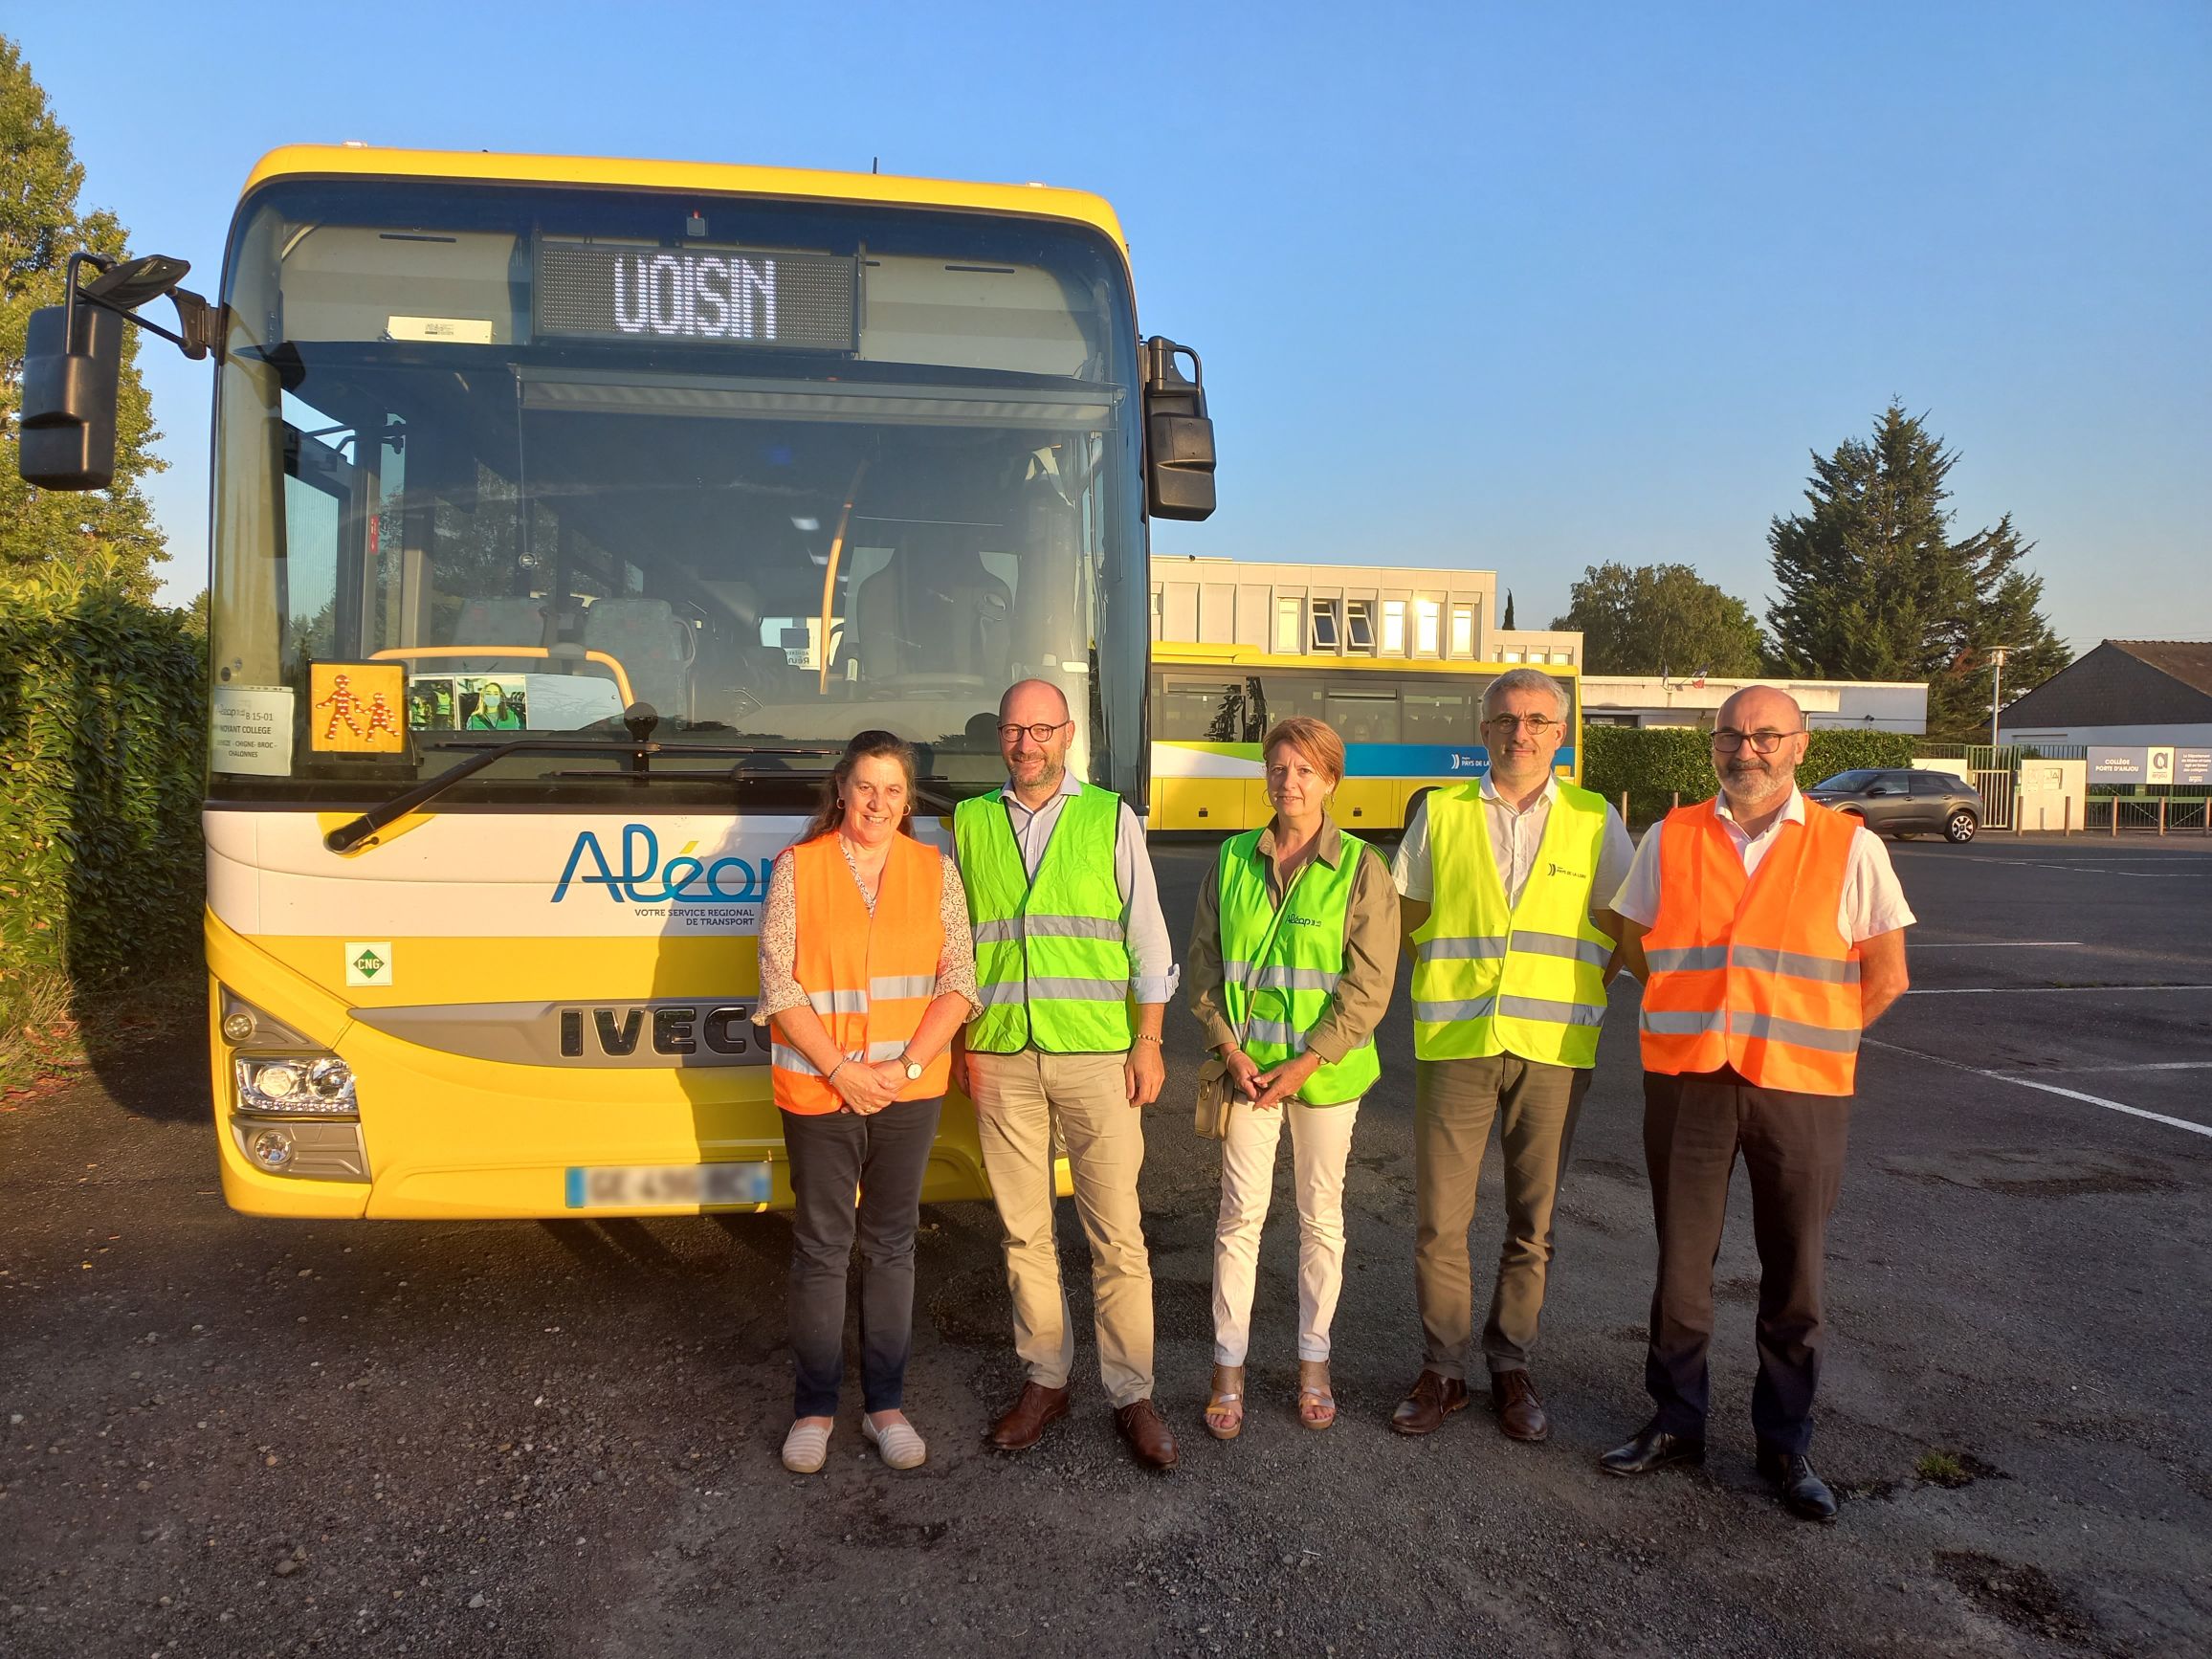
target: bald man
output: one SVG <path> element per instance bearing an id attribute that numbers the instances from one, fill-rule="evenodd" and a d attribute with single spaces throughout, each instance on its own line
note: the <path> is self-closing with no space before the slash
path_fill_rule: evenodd
<path id="1" fill-rule="evenodd" d="M 1757 1321 L 1758 1375 L 1751 1405 L 1760 1470 L 1794 1515 L 1820 1522 L 1834 1518 L 1837 1501 L 1807 1457 L 1824 1337 L 1822 1301 L 1825 1226 L 1840 1190 L 1860 1034 L 1908 988 L 1903 929 L 1914 922 L 1882 843 L 1855 820 L 1804 801 L 1794 781 L 1808 741 L 1801 708 L 1781 690 L 1753 685 L 1723 702 L 1710 740 L 1719 796 L 1671 812 L 1648 833 L 1612 907 L 1623 924 L 1623 962 L 1645 984 L 1639 1031 L 1645 1071 L 1645 1145 L 1660 1250 L 1645 1381 L 1657 1411 L 1640 1433 L 1601 1459 L 1607 1472 L 1626 1476 L 1703 1459 L 1709 1395 L 1707 1354 L 1714 1324 L 1712 1272 L 1721 1240 L 1733 1165 L 1740 1153 L 1749 1178 L 1760 1275 Z"/>
<path id="2" fill-rule="evenodd" d="M 1153 1402 L 1154 1298 L 1137 1190 L 1143 1154 L 1141 1113 L 1162 1087 L 1161 1019 L 1178 977 L 1141 826 L 1125 801 L 1069 773 L 1075 721 L 1064 693 L 1051 682 L 1031 678 L 1010 687 L 1000 704 L 998 737 L 1009 777 L 1000 792 L 962 802 L 955 814 L 955 842 L 975 937 L 982 1012 L 966 1029 L 957 1075 L 975 1102 L 983 1155 L 1002 1226 L 1017 1347 L 1028 1376 L 1020 1396 L 989 1431 L 992 1445 L 1009 1453 L 1029 1449 L 1069 1409 L 1073 1339 L 1053 1234 L 1053 1143 L 1066 1147 L 1078 1215 L 1089 1242 L 1100 1371 L 1121 1435 L 1140 1463 L 1167 1471 L 1179 1460 L 1173 1436 Z"/>

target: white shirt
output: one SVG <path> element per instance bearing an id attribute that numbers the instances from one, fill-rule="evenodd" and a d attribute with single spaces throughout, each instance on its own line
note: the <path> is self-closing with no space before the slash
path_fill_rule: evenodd
<path id="1" fill-rule="evenodd" d="M 1490 844 L 1509 907 L 1518 902 L 1537 859 L 1558 792 L 1557 778 L 1548 778 L 1542 790 L 1525 809 L 1516 809 L 1499 794 L 1488 774 L 1479 785 Z M 1416 807 L 1392 864 L 1396 886 L 1403 896 L 1424 903 L 1432 902 L 1433 874 L 1426 798 Z M 1615 892 L 1630 868 L 1635 849 L 1618 812 L 1608 804 L 1590 909 L 1605 909 L 1605 896 Z"/>
<path id="2" fill-rule="evenodd" d="M 1120 803 L 1115 851 L 1117 885 L 1124 901 L 1123 923 L 1125 943 L 1130 955 L 1132 991 L 1139 1005 L 1171 1001 L 1180 976 L 1158 894 L 1156 876 L 1146 850 L 1142 827 L 1126 801 Z M 1081 793 L 1082 783 L 1072 773 L 1064 773 L 1059 790 L 1033 812 L 1020 801 L 1010 781 L 999 792 L 1029 876 L 1034 878 L 1067 799 Z"/>
<path id="3" fill-rule="evenodd" d="M 1885 845 L 1874 833 L 1860 825 L 1852 837 L 1836 923 L 1844 939 L 1854 945 L 1868 938 L 1913 924 L 1917 920 L 1906 901 Z M 1659 912 L 1661 822 L 1648 830 L 1626 878 L 1611 904 L 1614 911 L 1624 918 L 1649 928 Z M 1744 863 L 1747 878 L 1757 871 L 1785 822 L 1804 823 L 1806 816 L 1803 795 L 1793 786 L 1786 806 L 1757 837 L 1747 834 L 1736 821 L 1723 793 L 1714 803 L 1716 813 Z"/>

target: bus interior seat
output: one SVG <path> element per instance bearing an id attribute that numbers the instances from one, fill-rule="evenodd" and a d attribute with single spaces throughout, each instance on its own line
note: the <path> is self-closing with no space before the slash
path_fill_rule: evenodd
<path id="1" fill-rule="evenodd" d="M 633 698 L 651 704 L 663 719 L 689 720 L 693 713 L 691 705 L 692 669 L 697 652 L 694 631 L 666 599 L 642 597 L 598 598 L 587 608 L 583 642 L 586 650 L 607 653 L 621 664 L 630 683 Z"/>
<path id="2" fill-rule="evenodd" d="M 1006 582 L 986 568 L 974 549 L 912 544 L 859 585 L 852 597 L 854 647 L 866 681 L 884 681 L 913 675 L 954 675 L 1003 686 L 1012 658 L 1011 621 L 1012 592 Z"/>
<path id="3" fill-rule="evenodd" d="M 548 606 L 545 600 L 528 597 L 490 597 L 466 600 L 457 615 L 451 643 L 456 646 L 485 646 L 484 655 L 449 658 L 434 665 L 459 674 L 542 672 L 545 664 L 538 659 L 500 655 L 498 646 L 542 648 L 547 645 Z"/>

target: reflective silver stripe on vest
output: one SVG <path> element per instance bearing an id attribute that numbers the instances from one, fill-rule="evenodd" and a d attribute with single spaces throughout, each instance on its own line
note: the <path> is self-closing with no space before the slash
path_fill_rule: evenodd
<path id="1" fill-rule="evenodd" d="M 869 990 L 870 997 L 887 1000 L 917 999 L 933 996 L 937 983 L 934 975 L 918 976 L 892 976 L 871 979 Z"/>
<path id="2" fill-rule="evenodd" d="M 1515 951 L 1574 959 L 1604 968 L 1610 959 L 1610 947 L 1576 937 L 1516 928 L 1511 936 L 1511 946 Z"/>
<path id="3" fill-rule="evenodd" d="M 1861 963 L 1856 960 L 1840 960 L 1768 948 L 1737 945 L 1733 958 L 1736 965 L 1749 969 L 1834 984 L 1857 984 L 1861 978 Z"/>
<path id="4" fill-rule="evenodd" d="M 1025 1004 L 1028 1000 L 1025 984 L 1020 980 L 982 984 L 979 987 L 979 1001 L 986 1007 Z"/>
<path id="5" fill-rule="evenodd" d="M 817 1015 L 847 1014 L 854 1013 L 865 1014 L 869 1011 L 869 993 L 856 990 L 808 991 L 808 1002 Z"/>
<path id="6" fill-rule="evenodd" d="M 1123 924 L 1116 918 L 1031 914 L 1025 918 L 1001 918 L 976 924 L 971 930 L 974 944 L 1013 942 L 1025 938 L 1094 939 L 1118 942 L 1124 940 Z"/>
<path id="7" fill-rule="evenodd" d="M 1770 1015 L 1751 1014 L 1739 1016 L 1734 1022 L 1735 1029 L 1746 1037 L 1789 1044 L 1793 1046 L 1841 1053 L 1854 1053 L 1860 1045 L 1860 1033 L 1856 1030 L 1837 1030 Z"/>
<path id="8" fill-rule="evenodd" d="M 1016 941 L 1020 937 L 1019 918 L 1002 918 L 976 923 L 972 929 L 972 941 L 977 945 Z"/>
<path id="9" fill-rule="evenodd" d="M 1726 967 L 1729 948 L 1725 945 L 1701 945 L 1674 948 L 1648 949 L 1646 955 L 1648 965 L 1653 972 L 1689 971 L 1702 971 Z"/>
<path id="10" fill-rule="evenodd" d="M 1416 960 L 1423 962 L 1434 960 L 1474 960 L 1502 958 L 1506 953 L 1506 940 L 1502 938 L 1481 937 L 1436 937 L 1417 944 Z"/>
<path id="11" fill-rule="evenodd" d="M 1641 1029 L 1662 1036 L 1691 1036 L 1730 1031 L 1749 1039 L 1772 1041 L 1831 1052 L 1854 1053 L 1860 1045 L 1860 1033 L 1855 1030 L 1838 1030 L 1765 1014 L 1746 1013 L 1731 1016 L 1726 1013 L 1682 1010 L 1644 1011 L 1640 1018 Z"/>
<path id="12" fill-rule="evenodd" d="M 1042 1001 L 1107 1001 L 1118 1003 L 1126 999 L 1130 987 L 1126 981 L 1071 977 L 1038 977 L 1029 982 L 1031 998 Z"/>
<path id="13" fill-rule="evenodd" d="M 1222 966 L 1225 981 L 1265 989 L 1333 991 L 1339 978 L 1338 972 L 1331 970 L 1271 965 L 1260 968 L 1255 978 L 1250 963 L 1243 962 L 1225 962 Z"/>
<path id="14" fill-rule="evenodd" d="M 1501 994 L 1496 1000 L 1496 1012 L 1499 1018 L 1515 1018 L 1561 1025 L 1598 1027 L 1603 1025 L 1604 1008 L 1567 1002 Z"/>
<path id="15" fill-rule="evenodd" d="M 1498 999 L 1494 996 L 1462 1001 L 1414 1002 L 1413 1016 L 1417 1022 L 1434 1024 L 1488 1018 L 1495 1011 Z"/>
<path id="16" fill-rule="evenodd" d="M 1246 1033 L 1247 1040 L 1286 1048 L 1294 1054 L 1302 1054 L 1306 1049 L 1306 1033 L 1283 1022 L 1254 1020 L 1248 1023 Z"/>
<path id="17" fill-rule="evenodd" d="M 781 1043 L 773 1043 L 771 1053 L 772 1064 L 776 1068 L 809 1076 L 824 1075 L 800 1051 Z M 854 1053 L 845 1057 L 855 1062 L 874 1063 L 896 1059 L 904 1052 L 905 1044 L 902 1040 L 891 1039 L 869 1044 L 865 1054 Z"/>

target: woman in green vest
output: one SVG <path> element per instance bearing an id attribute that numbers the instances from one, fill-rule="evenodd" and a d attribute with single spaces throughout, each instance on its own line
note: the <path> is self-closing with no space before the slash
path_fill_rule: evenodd
<path id="1" fill-rule="evenodd" d="M 1275 812 L 1267 828 L 1233 837 L 1220 849 L 1216 881 L 1203 886 L 1185 972 L 1194 1008 L 1237 1092 L 1223 1143 L 1222 1192 L 1214 1256 L 1215 1362 L 1205 1422 L 1216 1439 L 1234 1439 L 1244 1423 L 1244 1374 L 1260 1237 L 1272 1187 L 1275 1157 L 1286 1118 L 1291 1130 L 1300 1235 L 1297 1413 L 1307 1428 L 1326 1429 L 1338 1414 L 1329 1377 L 1330 1331 L 1342 1277 L 1344 1171 L 1360 1099 L 1380 1074 L 1372 1035 L 1387 1006 L 1397 965 L 1398 898 L 1388 868 L 1372 848 L 1337 828 L 1327 807 L 1345 772 L 1345 745 L 1327 723 L 1299 716 L 1277 723 L 1263 742 L 1268 795 Z"/>

